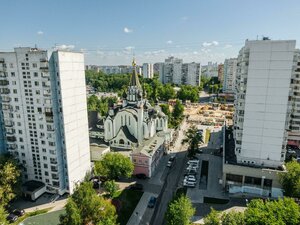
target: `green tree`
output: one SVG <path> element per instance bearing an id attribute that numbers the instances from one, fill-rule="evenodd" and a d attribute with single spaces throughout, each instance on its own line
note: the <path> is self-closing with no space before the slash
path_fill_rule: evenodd
<path id="1" fill-rule="evenodd" d="M 114 180 L 108 180 L 110 181 L 106 181 L 104 184 L 104 187 L 107 192 L 109 193 L 110 197 L 113 197 L 115 194 L 119 189 L 119 187 Z"/>
<path id="2" fill-rule="evenodd" d="M 245 224 L 244 217 L 244 213 L 242 212 L 231 211 L 227 213 L 223 213 L 221 217 L 222 225 L 243 225 Z"/>
<path id="3" fill-rule="evenodd" d="M 287 173 L 281 173 L 280 176 L 280 181 L 284 190 L 285 195 L 287 196 L 300 198 L 300 164 L 296 161 L 292 161 L 287 163 L 286 164 Z"/>
<path id="4" fill-rule="evenodd" d="M 202 133 L 198 132 L 198 128 L 197 130 L 196 126 L 192 126 L 187 130 L 186 135 L 186 136 L 182 141 L 182 143 L 188 143 L 189 145 L 188 154 L 190 157 L 195 156 L 198 150 L 198 145 L 199 143 L 203 143 L 203 140 Z"/>
<path id="5" fill-rule="evenodd" d="M 21 184 L 20 176 L 21 174 L 20 169 L 17 163 L 13 158 L 8 155 L 3 155 L 5 156 L 0 156 L 0 205 L 5 206 L 12 200 L 16 197 L 17 193 L 20 192 L 20 188 Z"/>
<path id="6" fill-rule="evenodd" d="M 104 155 L 104 156 L 101 160 L 96 162 L 95 165 L 95 171 L 96 175 L 103 176 L 104 176 L 110 179 L 116 179 L 120 177 L 131 177 L 131 176 L 133 172 L 134 166 L 130 159 L 130 158 L 127 157 L 119 153 L 108 153 Z"/>
<path id="7" fill-rule="evenodd" d="M 60 224 L 65 225 L 80 225 L 82 224 L 82 220 L 81 217 L 80 212 L 76 204 L 73 200 L 72 198 L 69 198 L 66 205 L 66 214 L 61 215 L 60 218 Z"/>
<path id="8" fill-rule="evenodd" d="M 167 83 L 169 84 L 167 84 L 163 86 L 162 85 L 160 89 L 159 90 L 159 95 L 160 99 L 164 101 L 168 101 L 170 99 L 174 99 L 176 97 L 176 93 L 174 89 L 171 84 Z"/>
<path id="9" fill-rule="evenodd" d="M 264 201 L 260 199 L 256 199 L 251 201 L 248 205 L 247 209 L 245 211 L 245 223 L 248 225 L 266 225 L 270 224 L 283 225 L 292 225 L 300 223 L 300 209 L 293 199 L 289 198 L 282 199 L 278 199 L 277 201 Z"/>
<path id="10" fill-rule="evenodd" d="M 182 100 L 183 101 L 190 100 L 192 102 L 198 102 L 199 100 L 199 87 L 188 85 L 181 85 L 180 88 L 181 88 L 180 91 L 178 91 L 177 95 L 178 99 Z"/>
<path id="11" fill-rule="evenodd" d="M 183 195 L 179 196 L 181 197 L 175 199 L 169 204 L 166 216 L 167 225 L 189 225 L 191 222 L 190 218 L 194 215 L 195 211 L 189 198 Z"/>
<path id="12" fill-rule="evenodd" d="M 7 213 L 4 207 L 2 206 L 4 205 L 0 205 L 0 224 L 3 225 L 7 225 L 8 223 L 6 219 L 7 215 Z"/>
<path id="13" fill-rule="evenodd" d="M 207 225 L 221 225 L 220 217 L 220 213 L 215 210 L 212 208 L 211 207 L 211 211 L 204 219 L 204 224 Z"/>
<path id="14" fill-rule="evenodd" d="M 77 186 L 73 194 L 69 199 L 66 206 L 66 213 L 60 217 L 60 225 L 69 225 L 73 224 L 78 225 L 94 224 L 113 225 L 117 225 L 116 219 L 117 219 L 115 207 L 108 201 L 102 197 L 97 195 L 96 191 L 92 187 L 92 183 L 88 182 L 84 182 Z"/>
<path id="15" fill-rule="evenodd" d="M 184 106 L 180 103 L 179 99 L 178 101 L 177 99 L 172 112 L 172 117 L 173 117 L 171 121 L 173 126 L 176 127 L 182 122 L 183 118 Z"/>

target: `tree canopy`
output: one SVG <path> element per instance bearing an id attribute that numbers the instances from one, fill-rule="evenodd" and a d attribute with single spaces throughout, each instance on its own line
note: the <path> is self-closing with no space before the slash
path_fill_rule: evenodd
<path id="1" fill-rule="evenodd" d="M 268 200 L 264 201 L 261 199 L 254 199 L 247 205 L 247 209 L 243 212 L 237 212 L 233 211 L 226 213 L 218 212 L 213 209 L 211 211 L 204 219 L 205 225 L 267 225 L 271 224 L 278 225 L 298 225 L 300 222 L 300 208 L 294 200 L 290 198 L 284 198 L 273 201 Z"/>
<path id="2" fill-rule="evenodd" d="M 186 135 L 187 136 L 183 139 L 182 143 L 188 143 L 189 145 L 188 153 L 191 157 L 196 155 L 196 154 L 198 150 L 198 145 L 199 143 L 203 143 L 203 140 L 202 133 L 198 132 L 198 128 L 197 130 L 196 126 L 192 126 L 187 130 Z"/>
<path id="3" fill-rule="evenodd" d="M 4 156 L 0 156 L 0 205 L 5 206 L 12 200 L 15 198 L 20 189 L 21 179 L 20 181 L 21 172 L 19 166 L 18 166 L 16 161 L 11 157 L 7 155 L 2 155 Z"/>
<path id="4" fill-rule="evenodd" d="M 66 205 L 66 213 L 60 217 L 60 225 L 84 225 L 88 224 L 99 225 L 114 225 L 118 223 L 116 221 L 117 217 L 115 207 L 108 201 L 102 197 L 97 195 L 96 191 L 92 187 L 92 183 L 88 182 L 84 182 L 77 186 L 72 196 L 70 196 Z"/>
<path id="5" fill-rule="evenodd" d="M 95 162 L 95 174 L 99 176 L 104 176 L 110 179 L 116 179 L 120 177 L 131 177 L 131 176 L 133 172 L 134 166 L 130 159 L 130 158 L 127 157 L 119 153 L 106 153 L 100 161 Z"/>
<path id="6" fill-rule="evenodd" d="M 199 100 L 199 87 L 188 85 L 181 85 L 180 88 L 182 88 L 178 91 L 177 95 L 178 99 L 182 100 L 183 101 L 190 100 L 192 102 L 198 102 Z"/>
<path id="7" fill-rule="evenodd" d="M 189 198 L 184 195 L 179 196 L 181 197 L 176 198 L 169 204 L 166 216 L 167 225 L 189 225 L 191 222 L 191 218 L 194 214 L 195 212 L 195 208 L 193 208 L 192 204 Z"/>
<path id="8" fill-rule="evenodd" d="M 300 198 L 300 164 L 296 161 L 292 161 L 287 163 L 286 164 L 287 173 L 284 173 L 280 174 L 280 181 L 282 185 L 284 192 L 285 195 L 291 197 L 295 197 Z"/>
<path id="9" fill-rule="evenodd" d="M 119 189 L 119 187 L 114 180 L 109 180 L 105 182 L 104 185 L 105 190 L 108 192 L 110 197 L 113 197 L 115 194 Z"/>
<path id="10" fill-rule="evenodd" d="M 102 117 L 103 116 L 104 116 L 108 113 L 109 105 L 117 102 L 117 99 L 114 97 L 107 97 L 99 99 L 97 96 L 93 95 L 91 95 L 87 100 L 87 105 L 88 111 L 96 111 L 100 113 Z"/>

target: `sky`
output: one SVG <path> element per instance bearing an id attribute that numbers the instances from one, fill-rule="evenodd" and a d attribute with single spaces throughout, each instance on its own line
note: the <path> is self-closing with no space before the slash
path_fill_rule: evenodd
<path id="1" fill-rule="evenodd" d="M 292 39 L 297 41 L 297 47 L 300 47 L 300 31 L 299 27 L 300 15 L 300 7 L 299 0 L 177 0 L 47 0 L 0 0 L 1 9 L 0 18 L 1 23 L 0 38 L 0 51 L 13 51 L 13 47 L 34 47 L 34 46 L 51 51 L 56 48 L 60 48 L 83 52 L 85 56 L 85 64 L 104 65 L 130 65 L 134 55 L 138 64 L 161 62 L 166 58 L 170 56 L 181 58 L 186 62 L 199 62 L 204 65 L 209 61 L 222 63 L 225 58 L 237 57 L 238 52 L 243 45 L 246 39 L 254 40 L 267 36 L 274 40 Z"/>

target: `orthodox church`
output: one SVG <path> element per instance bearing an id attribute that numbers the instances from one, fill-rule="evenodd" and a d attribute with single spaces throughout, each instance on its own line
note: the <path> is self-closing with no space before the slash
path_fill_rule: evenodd
<path id="1" fill-rule="evenodd" d="M 108 114 L 104 122 L 104 140 L 109 143 L 111 148 L 117 150 L 133 150 L 139 148 L 152 139 L 156 137 L 158 133 L 163 133 L 168 131 L 168 117 L 163 113 L 158 105 L 153 107 L 145 97 L 142 86 L 141 86 L 136 69 L 136 64 L 133 60 L 133 72 L 130 79 L 130 83 L 126 92 L 123 93 L 122 105 L 110 106 Z"/>

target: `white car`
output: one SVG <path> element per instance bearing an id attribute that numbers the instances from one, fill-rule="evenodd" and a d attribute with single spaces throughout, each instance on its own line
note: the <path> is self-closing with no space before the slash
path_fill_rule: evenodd
<path id="1" fill-rule="evenodd" d="M 198 165 L 199 164 L 199 160 L 190 160 L 186 163 L 189 164 L 197 164 Z"/>
<path id="2" fill-rule="evenodd" d="M 290 154 L 296 154 L 296 151 L 294 150 L 289 149 L 286 151 Z"/>
<path id="3" fill-rule="evenodd" d="M 188 187 L 195 187 L 196 185 L 196 183 L 194 182 L 185 182 L 184 181 L 183 186 Z"/>
<path id="4" fill-rule="evenodd" d="M 182 181 L 185 182 L 195 182 L 196 184 L 196 178 L 186 178 Z"/>
<path id="5" fill-rule="evenodd" d="M 195 179 L 197 178 L 193 175 L 186 175 L 185 178 L 187 179 L 190 178 Z"/>
<path id="6" fill-rule="evenodd" d="M 190 166 L 192 165 L 189 166 L 185 169 L 190 170 L 197 170 L 199 168 L 196 166 Z"/>

